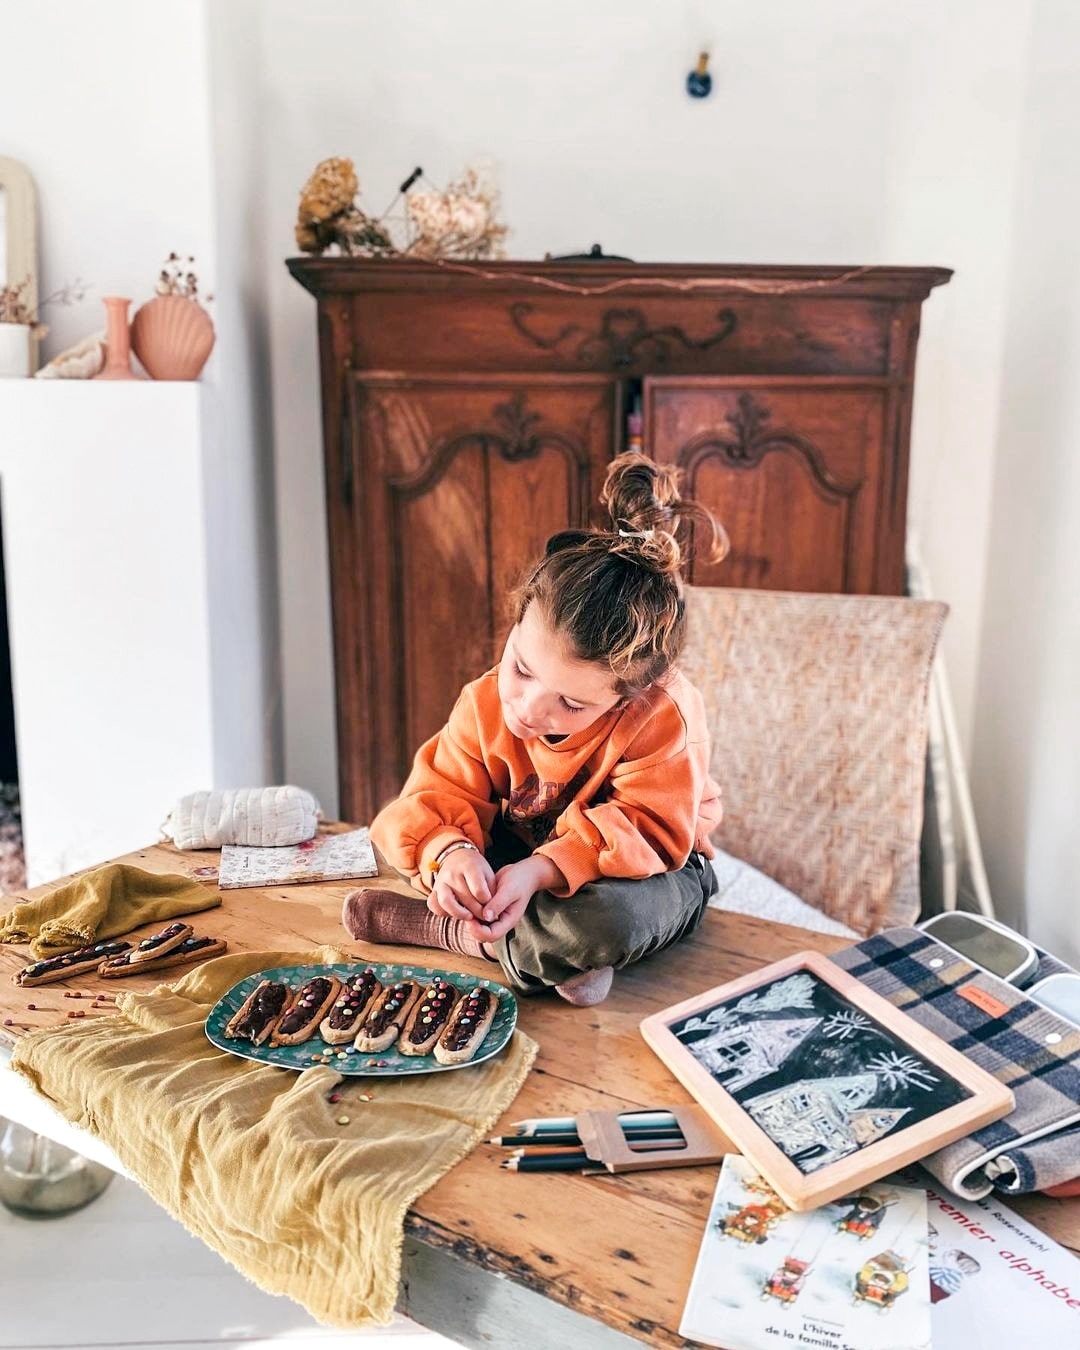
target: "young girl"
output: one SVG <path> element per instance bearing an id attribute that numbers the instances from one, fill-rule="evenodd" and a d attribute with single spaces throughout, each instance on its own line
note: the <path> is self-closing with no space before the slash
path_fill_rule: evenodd
<path id="1" fill-rule="evenodd" d="M 685 636 L 677 527 L 687 517 L 712 534 L 712 558 L 727 552 L 727 537 L 705 509 L 678 498 L 678 471 L 633 453 L 611 462 L 601 498 L 612 519 L 607 531 L 569 531 L 556 535 L 513 599 L 514 622 L 499 665 L 464 688 L 444 729 L 420 748 L 401 794 L 371 824 L 371 837 L 386 859 L 428 896 L 426 910 L 404 894 L 368 888 L 349 893 L 343 912 L 345 927 L 359 941 L 430 946 L 498 961 L 514 986 L 525 994 L 552 987 L 572 1004 L 593 1004 L 607 996 L 614 970 L 664 948 L 695 929 L 716 886 L 708 835 L 721 816 L 718 788 L 708 776 L 709 744 L 701 696 L 674 666 Z"/>

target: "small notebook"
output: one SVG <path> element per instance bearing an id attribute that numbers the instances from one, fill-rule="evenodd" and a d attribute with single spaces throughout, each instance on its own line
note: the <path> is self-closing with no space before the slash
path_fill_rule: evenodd
<path id="1" fill-rule="evenodd" d="M 791 1212 L 742 1155 L 728 1155 L 724 1161 L 679 1331 L 683 1337 L 733 1350 L 820 1350 L 929 1350 L 931 1341 L 926 1192 L 889 1181 L 872 1183 L 853 1195 L 808 1212 Z"/>
<path id="2" fill-rule="evenodd" d="M 226 845 L 222 848 L 218 879 L 220 889 L 274 886 L 373 877 L 378 875 L 378 867 L 367 827 L 343 833 L 322 835 L 297 845 L 280 847 L 253 847 Z"/>

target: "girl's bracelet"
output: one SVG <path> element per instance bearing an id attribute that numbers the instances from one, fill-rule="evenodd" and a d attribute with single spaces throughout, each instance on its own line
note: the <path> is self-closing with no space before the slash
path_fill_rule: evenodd
<path id="1" fill-rule="evenodd" d="M 478 852 L 480 851 L 475 844 L 468 840 L 458 840 L 449 844 L 439 852 L 431 865 L 430 870 L 433 876 L 439 871 L 448 855 L 452 852 L 459 849 L 467 849 Z"/>

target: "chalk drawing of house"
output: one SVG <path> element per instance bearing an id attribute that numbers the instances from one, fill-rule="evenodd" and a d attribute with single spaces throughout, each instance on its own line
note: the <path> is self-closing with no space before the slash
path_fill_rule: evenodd
<path id="1" fill-rule="evenodd" d="M 873 1107 L 869 1105 L 877 1089 L 878 1079 L 872 1072 L 853 1075 L 819 1080 L 805 1080 L 758 1095 L 743 1104 L 752 1117 L 784 1152 L 795 1161 L 804 1172 L 810 1172 L 846 1156 L 888 1134 L 910 1108 Z"/>
<path id="2" fill-rule="evenodd" d="M 731 1093 L 775 1071 L 821 1022 L 821 1017 L 765 1019 L 743 1022 L 719 1028 L 703 1038 L 692 1043 L 689 1048 L 702 1065 Z"/>

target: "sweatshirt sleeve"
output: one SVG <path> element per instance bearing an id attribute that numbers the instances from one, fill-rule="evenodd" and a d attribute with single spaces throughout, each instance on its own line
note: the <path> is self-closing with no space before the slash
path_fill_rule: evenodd
<path id="1" fill-rule="evenodd" d="M 587 883 L 605 876 L 636 879 L 683 868 L 694 846 L 700 807 L 708 784 L 708 740 L 688 741 L 686 726 L 674 704 L 659 725 L 650 727 L 642 745 L 631 744 L 626 757 L 613 768 L 607 799 L 591 805 L 575 801 L 558 817 L 552 837 L 535 851 L 548 857 L 565 877 L 565 888 L 552 888 L 552 895 L 569 897 Z"/>
<path id="2" fill-rule="evenodd" d="M 497 810 L 492 782 L 482 757 L 475 704 L 468 689 L 462 692 L 445 727 L 419 748 L 401 794 L 378 813 L 370 827 L 371 839 L 390 864 L 410 877 L 417 888 L 427 892 L 432 885 L 431 861 L 447 844 L 465 838 L 483 850 Z"/>

